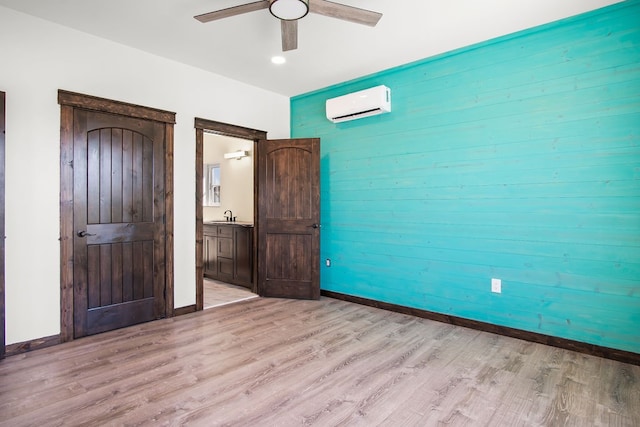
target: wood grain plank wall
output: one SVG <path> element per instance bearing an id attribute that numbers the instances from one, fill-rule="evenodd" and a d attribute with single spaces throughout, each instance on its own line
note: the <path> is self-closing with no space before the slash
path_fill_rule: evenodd
<path id="1" fill-rule="evenodd" d="M 331 258 L 331 267 L 322 266 L 322 289 L 496 324 L 633 352 L 640 353 L 640 73 L 640 1 L 629 1 L 292 98 L 292 137 L 320 137 L 322 141 L 322 259 Z M 324 117 L 324 100 L 384 83 L 392 89 L 392 113 L 334 125 Z M 490 293 L 490 278 L 502 278 L 502 294 Z"/>

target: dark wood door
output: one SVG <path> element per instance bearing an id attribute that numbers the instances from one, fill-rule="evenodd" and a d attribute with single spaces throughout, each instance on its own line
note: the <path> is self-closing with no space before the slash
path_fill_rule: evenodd
<path id="1" fill-rule="evenodd" d="M 319 165 L 320 153 L 320 139 L 307 139 L 281 140 L 262 140 L 257 144 L 258 158 L 258 277 L 258 291 L 261 296 L 306 299 L 318 299 L 320 295 L 319 273 L 320 205 Z"/>
<path id="2" fill-rule="evenodd" d="M 165 313 L 165 195 L 164 158 L 165 128 L 163 123 L 113 114 L 75 109 L 73 126 L 74 141 L 73 164 L 74 265 L 73 270 L 74 294 L 74 337 L 85 336 L 163 317 Z"/>
<path id="3" fill-rule="evenodd" d="M 6 343 L 5 334 L 5 93 L 0 91 L 0 359 L 5 358 L 5 347 Z"/>

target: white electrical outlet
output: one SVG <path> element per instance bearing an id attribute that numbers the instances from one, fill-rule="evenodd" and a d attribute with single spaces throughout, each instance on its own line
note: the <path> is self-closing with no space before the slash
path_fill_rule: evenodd
<path id="1" fill-rule="evenodd" d="M 325 261 L 326 266 L 329 267 L 331 266 L 331 261 L 328 257 Z"/>
<path id="2" fill-rule="evenodd" d="M 491 281 L 491 291 L 494 293 L 501 293 L 501 279 L 492 278 Z"/>

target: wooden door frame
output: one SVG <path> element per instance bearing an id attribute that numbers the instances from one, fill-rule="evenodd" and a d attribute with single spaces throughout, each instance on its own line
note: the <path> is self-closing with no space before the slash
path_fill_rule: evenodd
<path id="1" fill-rule="evenodd" d="M 196 184 L 196 219 L 196 240 L 195 244 L 196 264 L 196 312 L 204 309 L 204 281 L 203 236 L 203 208 L 202 204 L 203 188 L 203 156 L 204 132 L 254 141 L 253 150 L 255 156 L 258 141 L 266 139 L 267 132 L 196 117 L 194 121 L 194 126 L 196 130 L 195 176 Z M 257 261 L 257 231 L 259 224 L 257 224 L 257 204 L 255 203 L 257 191 L 257 163 L 254 158 L 253 164 L 254 184 L 254 217 L 253 240 L 253 259 Z M 257 293 L 257 262 L 254 261 L 253 275 L 254 281 L 252 292 Z"/>
<path id="2" fill-rule="evenodd" d="M 173 234 L 174 230 L 173 187 L 173 165 L 175 113 L 157 109 L 67 91 L 58 90 L 58 102 L 61 107 L 60 172 L 60 221 L 61 271 L 60 281 L 61 309 L 60 342 L 70 341 L 74 339 L 74 311 L 73 265 L 74 261 L 73 246 L 73 149 L 74 143 L 73 126 L 74 108 L 160 122 L 165 124 L 165 146 L 164 150 L 165 174 L 165 317 L 173 317 L 174 295 L 174 249 Z"/>
<path id="3" fill-rule="evenodd" d="M 6 352 L 5 319 L 5 129 L 6 125 L 5 118 L 5 92 L 0 91 L 0 359 L 4 359 Z"/>

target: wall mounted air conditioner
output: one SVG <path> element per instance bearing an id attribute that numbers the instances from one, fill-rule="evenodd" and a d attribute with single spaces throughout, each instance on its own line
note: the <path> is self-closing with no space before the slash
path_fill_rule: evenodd
<path id="1" fill-rule="evenodd" d="M 326 100 L 326 115 L 329 120 L 335 123 L 347 121 L 380 114 L 391 112 L 391 98 L 390 89 L 383 85 L 375 87 Z"/>

